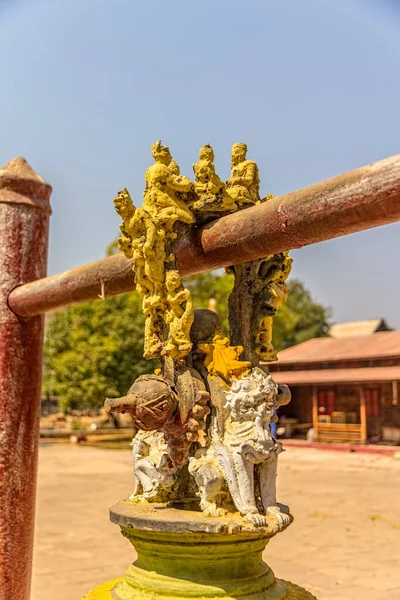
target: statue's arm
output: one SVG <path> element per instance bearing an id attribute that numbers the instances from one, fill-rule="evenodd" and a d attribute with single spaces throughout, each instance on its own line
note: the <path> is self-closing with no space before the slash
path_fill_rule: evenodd
<path id="1" fill-rule="evenodd" d="M 191 313 L 193 310 L 193 302 L 191 294 L 189 290 L 185 289 L 184 292 L 185 296 L 184 301 L 186 302 L 185 311 L 189 313 Z"/>
<path id="2" fill-rule="evenodd" d="M 256 173 L 256 164 L 254 163 L 250 163 L 246 168 L 243 176 L 234 178 L 235 182 L 236 183 L 241 184 L 246 186 L 251 185 L 251 184 L 254 180 Z"/>
<path id="3" fill-rule="evenodd" d="M 127 189 L 125 188 L 119 192 L 114 200 L 114 205 L 117 213 L 120 215 L 122 220 L 125 227 L 129 224 L 130 219 L 134 216 L 136 209 L 133 203 L 130 195 Z"/>
<path id="4" fill-rule="evenodd" d="M 214 173 L 212 173 L 210 177 L 209 184 L 208 183 L 209 191 L 212 193 L 218 193 L 224 186 L 224 184 L 222 180 Z"/>
<path id="5" fill-rule="evenodd" d="M 189 311 L 188 310 L 192 311 L 193 309 L 193 304 L 191 295 L 189 290 L 185 288 L 179 291 L 173 298 L 173 302 L 175 303 L 175 302 L 181 305 L 185 303 L 185 311 Z"/>
<path id="6" fill-rule="evenodd" d="M 187 177 L 183 176 L 170 175 L 168 179 L 167 186 L 176 191 L 185 192 L 189 192 L 192 187 L 192 183 Z"/>

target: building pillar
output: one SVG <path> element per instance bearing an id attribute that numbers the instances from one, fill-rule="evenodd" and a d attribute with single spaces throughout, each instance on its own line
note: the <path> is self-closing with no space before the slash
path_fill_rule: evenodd
<path id="1" fill-rule="evenodd" d="M 398 403 L 398 384 L 397 380 L 393 380 L 392 383 L 392 405 L 397 405 Z"/>
<path id="2" fill-rule="evenodd" d="M 36 480 L 40 410 L 43 336 L 43 316 L 38 316 L 27 319 L 18 318 L 8 307 L 8 294 L 18 285 L 46 276 L 51 187 L 37 175 L 24 159 L 16 158 L 0 169 L 0 499 L 0 598 L 10 600 L 29 600 L 35 511 Z"/>
<path id="3" fill-rule="evenodd" d="M 312 386 L 312 420 L 314 432 L 315 440 L 318 441 L 318 399 L 317 386 L 313 385 L 315 386 Z"/>
<path id="4" fill-rule="evenodd" d="M 365 394 L 363 386 L 360 386 L 360 395 L 359 393 L 360 399 L 360 425 L 361 423 L 360 432 L 360 440 L 364 445 L 367 441 L 367 418 L 366 413 Z"/>

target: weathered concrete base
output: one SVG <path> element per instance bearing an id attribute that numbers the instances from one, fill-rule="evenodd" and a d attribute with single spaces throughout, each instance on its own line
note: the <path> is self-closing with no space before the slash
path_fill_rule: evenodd
<path id="1" fill-rule="evenodd" d="M 129 539 L 137 552 L 138 558 L 129 568 L 124 578 L 108 582 L 91 591 L 83 600 L 207 600 L 316 600 L 312 594 L 293 584 L 277 578 L 262 558 L 262 554 L 269 541 L 282 527 L 276 522 L 269 523 L 267 528 L 259 529 L 246 524 L 239 516 L 228 518 L 208 518 L 195 511 L 173 509 L 160 505 L 138 505 L 128 502 L 121 502 L 111 509 L 111 520 L 120 525 L 123 535 Z"/>

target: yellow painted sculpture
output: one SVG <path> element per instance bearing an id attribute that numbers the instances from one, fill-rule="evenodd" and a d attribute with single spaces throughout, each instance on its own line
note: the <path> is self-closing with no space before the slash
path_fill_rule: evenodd
<path id="1" fill-rule="evenodd" d="M 258 326 L 258 331 L 256 339 L 256 351 L 261 361 L 269 362 L 277 360 L 276 352 L 272 343 L 273 323 L 273 319 L 279 309 L 287 300 L 289 289 L 286 282 L 291 270 L 292 260 L 287 253 L 282 253 L 282 260 L 278 260 L 274 257 L 270 258 L 270 266 L 267 273 L 264 276 L 266 280 L 266 286 L 263 292 L 263 306 L 267 307 L 269 314 L 261 319 Z"/>
<path id="2" fill-rule="evenodd" d="M 195 217 L 183 199 L 193 186 L 189 179 L 180 175 L 177 163 L 173 161 L 169 149 L 158 142 L 151 147 L 155 163 L 147 169 L 143 204 L 141 209 L 136 210 L 126 189 L 120 192 L 114 202 L 117 211 L 123 219 L 119 241 L 119 247 L 127 257 L 133 257 L 136 286 L 137 290 L 143 298 L 143 312 L 146 318 L 145 331 L 144 356 L 149 359 L 166 355 L 178 360 L 185 357 L 191 349 L 189 333 L 193 317 L 193 310 L 189 292 L 184 290 L 178 273 L 175 266 L 174 242 L 177 238 L 176 228 L 178 224 L 189 225 L 195 223 Z"/>
<path id="3" fill-rule="evenodd" d="M 152 153 L 156 163 L 147 169 L 145 178 L 146 182 L 146 187 L 144 191 L 144 199 L 142 208 L 152 219 L 152 224 L 154 227 L 163 226 L 166 232 L 170 232 L 176 221 L 191 224 L 195 222 L 194 216 L 179 194 L 183 192 L 189 192 L 194 185 L 189 179 L 179 174 L 179 166 L 173 161 L 168 147 L 162 146 L 160 141 L 152 145 Z"/>
<path id="4" fill-rule="evenodd" d="M 167 303 L 168 307 L 165 314 L 166 322 L 169 327 L 168 341 L 162 353 L 175 359 L 186 356 L 191 349 L 192 345 L 189 336 L 194 317 L 192 298 L 189 290 L 183 287 L 178 271 L 172 270 L 166 273 L 165 283 L 167 290 Z"/>
<path id="5" fill-rule="evenodd" d="M 243 347 L 239 346 L 230 346 L 229 338 L 216 335 L 212 342 L 198 345 L 199 350 L 205 354 L 205 358 L 204 363 L 211 377 L 219 375 L 226 381 L 233 379 L 240 379 L 243 375 L 248 373 L 252 363 L 245 361 L 240 361 L 239 358 L 243 351 Z"/>
<path id="6" fill-rule="evenodd" d="M 175 362 L 183 361 L 193 347 L 189 336 L 193 318 L 193 306 L 189 290 L 184 288 L 176 267 L 176 251 L 179 238 L 191 226 L 260 202 L 258 168 L 255 162 L 246 158 L 247 146 L 241 142 L 232 146 L 232 173 L 226 184 L 216 174 L 213 148 L 208 144 L 200 149 L 198 162 L 193 165 L 195 179 L 194 183 L 180 173 L 179 165 L 173 160 L 169 149 L 159 141 L 152 145 L 152 152 L 155 162 L 146 170 L 143 204 L 141 208 L 135 208 L 127 189 L 122 190 L 114 200 L 116 210 L 122 219 L 121 233 L 117 247 L 128 257 L 134 259 L 136 289 L 142 297 L 143 312 L 146 318 L 145 327 L 144 355 L 146 359 L 169 357 Z M 252 343 L 256 343 L 259 359 L 274 360 L 275 355 L 272 343 L 272 318 L 287 296 L 287 288 L 284 282 L 289 273 L 291 260 L 287 259 L 285 268 L 279 270 L 272 276 L 261 277 L 261 292 L 266 294 L 270 307 L 269 313 L 258 318 L 258 328 Z M 273 196 L 269 193 L 262 201 L 270 200 Z M 217 343 L 216 348 L 231 348 Z"/>
<path id="7" fill-rule="evenodd" d="M 259 186 L 260 182 L 259 178 L 258 167 L 254 161 L 246 159 L 247 149 L 247 145 L 242 143 L 233 144 L 232 151 L 232 167 L 231 176 L 227 181 L 227 191 L 240 208 L 256 203 L 260 201 L 259 190 Z"/>
<path id="8" fill-rule="evenodd" d="M 204 212 L 208 211 L 213 212 L 233 212 L 237 210 L 237 206 L 232 198 L 228 193 L 224 182 L 218 176 L 215 171 L 214 158 L 214 153 L 211 146 L 207 144 L 200 149 L 199 156 L 199 161 L 193 165 L 195 177 L 195 197 L 192 207 L 194 210 Z"/>

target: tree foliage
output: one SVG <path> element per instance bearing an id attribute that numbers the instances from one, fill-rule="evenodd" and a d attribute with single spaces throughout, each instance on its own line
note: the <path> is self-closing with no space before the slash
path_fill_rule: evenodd
<path id="1" fill-rule="evenodd" d="M 273 344 L 278 351 L 300 343 L 312 338 L 328 336 L 329 322 L 331 314 L 330 309 L 314 301 L 309 290 L 307 290 L 301 281 L 294 279 L 289 281 L 289 294 L 287 302 L 279 309 L 278 313 L 274 319 L 273 332 Z"/>
<path id="2" fill-rule="evenodd" d="M 44 381 L 44 391 L 59 397 L 62 410 L 100 407 L 107 396 L 114 397 L 124 395 L 136 377 L 157 367 L 156 361 L 148 362 L 143 357 L 143 343 L 144 321 L 141 308 L 141 300 L 136 291 L 103 300 L 97 300 L 90 303 L 71 307 L 54 315 L 48 327 L 45 348 Z M 294 279 L 290 284 L 289 300 L 280 310 L 274 321 L 274 344 L 278 350 L 301 342 L 307 339 L 327 335 L 329 310 L 314 301 L 301 282 Z M 226 274 L 205 273 L 185 279 L 185 285 L 191 290 L 195 308 L 208 308 L 210 298 L 214 298 L 226 332 L 228 331 L 228 297 L 233 285 L 233 276 Z M 115 249 L 110 245 L 109 254 Z"/>
<path id="3" fill-rule="evenodd" d="M 135 291 L 118 296 L 72 307 L 54 315 L 49 325 L 45 345 L 44 378 L 44 388 L 45 392 L 59 396 L 61 409 L 89 408 L 101 406 L 107 396 L 114 397 L 125 394 L 136 377 L 156 366 L 143 358 L 143 338 L 144 320 L 141 309 L 141 301 Z"/>

